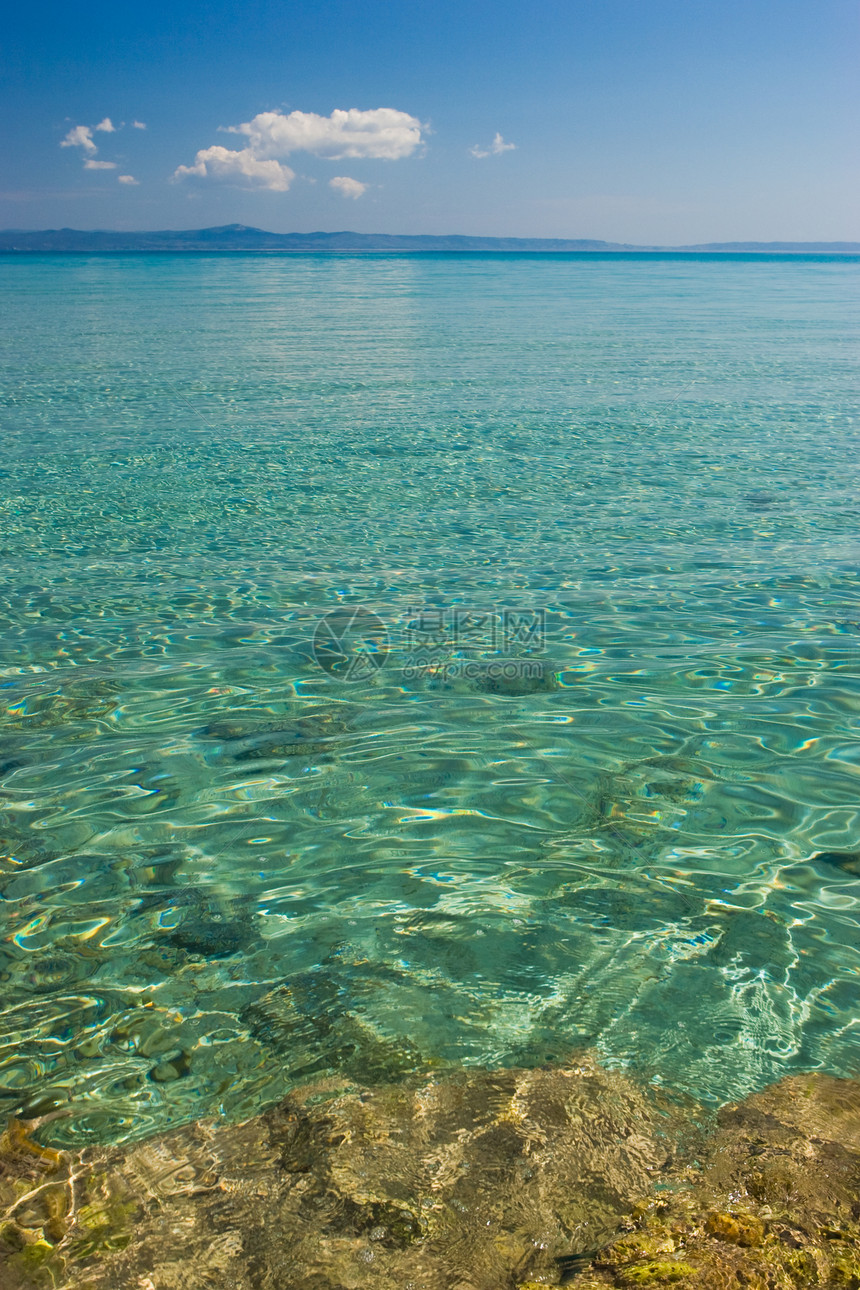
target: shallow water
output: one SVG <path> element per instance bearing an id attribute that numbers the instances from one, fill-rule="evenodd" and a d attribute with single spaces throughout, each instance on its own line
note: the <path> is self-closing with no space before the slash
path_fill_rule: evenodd
<path id="1" fill-rule="evenodd" d="M 203 1114 L 249 1115 L 310 1075 L 332 1070 L 378 1080 L 430 1065 L 534 1065 L 586 1045 L 605 1062 L 711 1103 L 744 1094 L 796 1068 L 857 1073 L 860 899 L 857 416 L 860 263 L 855 260 L 119 256 L 0 258 L 3 468 L 0 622 L 4 634 L 0 910 L 0 1113 L 67 1110 L 51 1127 L 55 1142 L 124 1139 Z"/>

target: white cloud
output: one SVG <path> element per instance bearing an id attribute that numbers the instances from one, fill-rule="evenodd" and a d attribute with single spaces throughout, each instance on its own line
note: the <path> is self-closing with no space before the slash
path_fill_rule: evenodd
<path id="1" fill-rule="evenodd" d="M 197 152 L 194 165 L 178 167 L 173 176 L 178 179 L 188 176 L 218 179 L 229 182 L 247 181 L 251 185 L 265 188 L 275 191 L 287 191 L 295 173 L 288 167 L 275 160 L 265 160 L 258 158 L 250 148 L 237 151 L 217 145 Z"/>
<path id="2" fill-rule="evenodd" d="M 177 180 L 191 175 L 236 182 L 241 181 L 278 191 L 286 191 L 295 177 L 294 172 L 281 161 L 299 150 L 331 160 L 351 158 L 401 159 L 412 155 L 422 143 L 422 126 L 417 118 L 396 109 L 380 108 L 369 110 L 334 110 L 329 117 L 297 111 L 286 114 L 277 111 L 260 113 L 249 122 L 226 128 L 227 132 L 244 135 L 248 141 L 246 148 L 237 151 L 218 146 L 198 151 L 193 166 L 179 166 L 173 175 Z M 342 176 L 343 182 L 337 185 L 346 196 L 359 197 L 367 186 Z"/>
<path id="3" fill-rule="evenodd" d="M 139 181 L 129 174 L 122 174 L 118 176 L 118 183 L 125 185 L 138 185 Z"/>
<path id="4" fill-rule="evenodd" d="M 80 147 L 86 152 L 93 156 L 99 151 L 92 137 L 94 131 L 109 133 L 116 132 L 116 128 L 109 117 L 105 117 L 102 121 L 93 127 L 82 125 L 78 125 L 70 129 L 60 144 L 61 147 Z M 85 166 L 89 169 L 100 169 L 115 168 L 114 163 L 86 161 Z"/>
<path id="5" fill-rule="evenodd" d="M 132 123 L 134 129 L 144 130 L 147 128 L 146 123 L 141 122 L 135 119 Z"/>
<path id="6" fill-rule="evenodd" d="M 500 132 L 496 132 L 492 143 L 485 149 L 481 149 L 478 144 L 469 150 L 472 156 L 479 158 L 484 158 L 491 155 L 500 155 L 507 151 L 516 149 L 516 144 L 505 142 Z"/>
<path id="7" fill-rule="evenodd" d="M 284 157 L 295 151 L 304 151 L 333 160 L 352 158 L 376 158 L 395 160 L 410 156 L 421 145 L 421 123 L 413 116 L 395 109 L 380 108 L 366 111 L 336 109 L 328 117 L 297 111 L 285 114 L 276 111 L 257 114 L 250 122 L 229 128 L 230 132 L 247 135 L 251 149 L 257 156 Z"/>
<path id="8" fill-rule="evenodd" d="M 91 153 L 95 153 L 97 148 L 92 138 L 92 130 L 89 126 L 79 125 L 69 130 L 67 134 L 60 144 L 61 147 L 73 147 L 78 146 Z"/>
<path id="9" fill-rule="evenodd" d="M 329 186 L 338 191 L 345 197 L 356 199 L 362 196 L 367 189 L 368 185 L 350 177 L 344 176 L 333 177 L 329 182 Z"/>

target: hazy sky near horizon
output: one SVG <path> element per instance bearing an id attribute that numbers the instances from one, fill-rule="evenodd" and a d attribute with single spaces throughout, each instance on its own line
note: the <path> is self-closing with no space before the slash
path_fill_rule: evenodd
<path id="1" fill-rule="evenodd" d="M 182 228 L 240 222 L 278 231 L 338 230 L 595 238 L 665 244 L 723 240 L 860 240 L 860 75 L 860 5 L 854 0 L 457 0 L 417 3 L 272 0 L 151 1 L 147 6 L 94 3 L 63 7 L 34 0 L 4 18 L 0 104 L 5 119 L 0 228 Z"/>

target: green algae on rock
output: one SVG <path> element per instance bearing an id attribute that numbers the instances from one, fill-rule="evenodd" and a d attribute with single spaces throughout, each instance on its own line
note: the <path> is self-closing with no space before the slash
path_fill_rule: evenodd
<path id="1" fill-rule="evenodd" d="M 660 1178 L 651 1202 L 635 1207 L 622 1233 L 568 1282 L 576 1290 L 596 1290 L 596 1286 L 689 1285 L 705 1290 L 727 1290 L 742 1285 L 759 1290 L 791 1290 L 795 1287 L 826 1286 L 860 1290 L 860 1083 L 816 1075 L 790 1077 L 742 1102 L 722 1108 L 717 1128 L 693 1166 L 671 1167 Z"/>

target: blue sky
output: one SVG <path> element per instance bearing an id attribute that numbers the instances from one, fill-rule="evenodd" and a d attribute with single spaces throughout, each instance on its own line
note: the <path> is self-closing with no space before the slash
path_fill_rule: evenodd
<path id="1" fill-rule="evenodd" d="M 185 3 L 47 5 L 36 0 L 4 18 L 0 109 L 5 117 L 0 227 L 175 228 L 239 222 L 279 231 L 335 230 L 584 237 L 652 243 L 728 240 L 860 240 L 857 124 L 860 119 L 860 7 L 855 0 L 511 0 L 405 3 L 322 0 Z"/>

